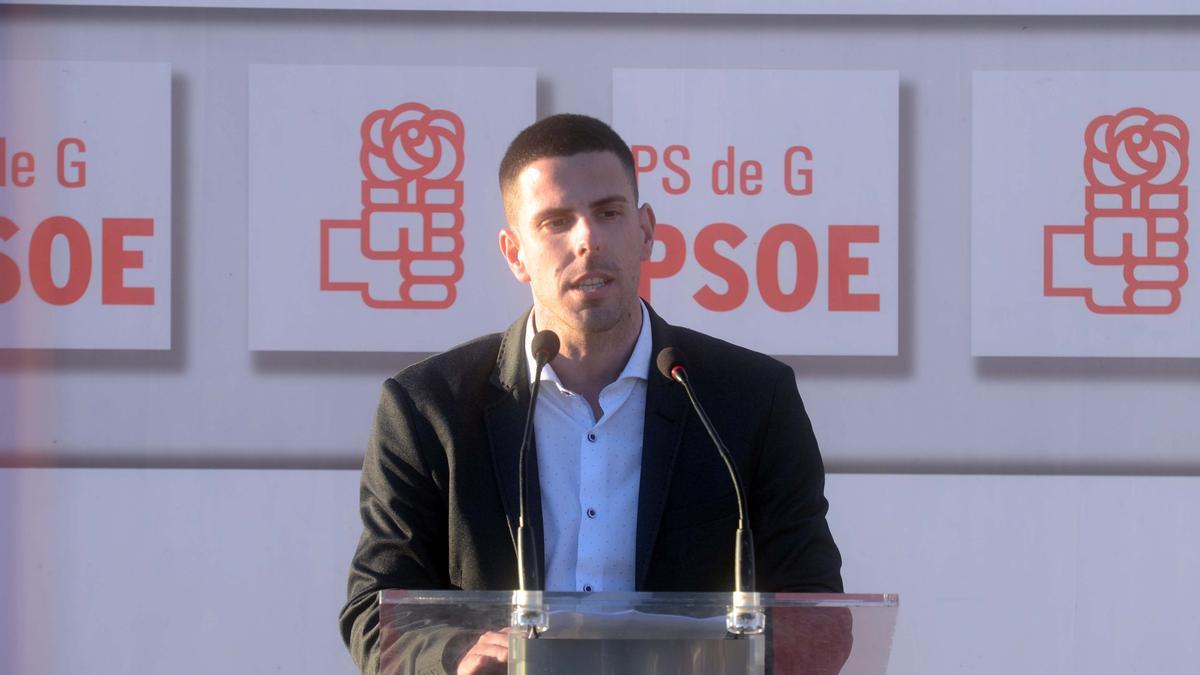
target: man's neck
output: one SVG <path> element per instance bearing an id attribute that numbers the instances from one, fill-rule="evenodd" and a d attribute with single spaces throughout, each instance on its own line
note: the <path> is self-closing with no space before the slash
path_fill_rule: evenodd
<path id="1" fill-rule="evenodd" d="M 579 334 L 560 326 L 543 324 L 535 314 L 535 322 L 538 328 L 548 328 L 557 332 L 561 341 L 559 354 L 553 364 L 554 371 L 565 388 L 582 396 L 589 402 L 597 419 L 603 415 L 599 405 L 599 393 L 609 384 L 616 380 L 625 367 L 636 345 L 642 326 L 641 303 L 636 301 L 614 328 L 602 333 Z"/>

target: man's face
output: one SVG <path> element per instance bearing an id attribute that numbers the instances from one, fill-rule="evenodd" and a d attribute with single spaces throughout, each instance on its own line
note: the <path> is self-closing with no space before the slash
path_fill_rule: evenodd
<path id="1" fill-rule="evenodd" d="M 636 318 L 640 326 L 640 312 L 637 301 L 641 261 L 649 259 L 653 243 L 654 215 L 648 204 L 638 209 L 627 173 L 615 154 L 608 152 L 592 152 L 563 157 L 551 157 L 532 162 L 519 174 L 513 189 L 515 223 L 500 233 L 500 248 L 517 280 L 531 284 L 538 328 L 554 330 L 567 342 L 592 334 L 604 333 Z"/>

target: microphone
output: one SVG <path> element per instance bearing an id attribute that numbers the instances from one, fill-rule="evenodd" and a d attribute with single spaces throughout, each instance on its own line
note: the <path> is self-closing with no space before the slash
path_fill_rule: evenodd
<path id="1" fill-rule="evenodd" d="M 735 635 L 761 633 L 765 627 L 765 615 L 759 606 L 755 585 L 755 566 L 752 533 L 748 518 L 748 508 L 743 480 L 730 452 L 720 437 L 696 395 L 688 375 L 685 358 L 681 350 L 671 346 L 661 349 L 656 358 L 656 366 L 663 376 L 680 384 L 716 448 L 727 469 L 734 488 L 738 510 L 739 523 L 734 546 L 735 567 L 733 608 L 727 616 L 727 631 Z"/>
<path id="2" fill-rule="evenodd" d="M 535 334 L 531 341 L 531 349 L 535 362 L 535 371 L 531 388 L 531 398 L 528 409 L 518 461 L 519 513 L 517 539 L 518 590 L 514 595 L 514 609 L 511 621 L 513 627 L 527 631 L 528 637 L 535 637 L 548 627 L 547 618 L 541 599 L 542 586 L 541 571 L 541 561 L 537 559 L 533 527 L 526 527 L 527 495 L 527 452 L 534 430 L 534 415 L 539 396 L 541 374 L 545 366 L 557 356 L 560 348 L 560 338 L 551 330 L 542 330 Z"/>
<path id="3" fill-rule="evenodd" d="M 540 373 L 543 366 L 553 360 L 558 355 L 560 347 L 560 340 L 555 332 L 548 330 L 542 330 L 535 334 L 531 342 L 531 350 L 537 363 L 538 373 Z"/>

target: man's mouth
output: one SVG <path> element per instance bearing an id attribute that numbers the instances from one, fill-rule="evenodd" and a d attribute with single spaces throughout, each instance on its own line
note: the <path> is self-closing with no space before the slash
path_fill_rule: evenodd
<path id="1" fill-rule="evenodd" d="M 592 292 L 604 287 L 610 283 L 610 279 L 599 277 L 588 277 L 575 284 L 575 288 L 584 292 Z"/>

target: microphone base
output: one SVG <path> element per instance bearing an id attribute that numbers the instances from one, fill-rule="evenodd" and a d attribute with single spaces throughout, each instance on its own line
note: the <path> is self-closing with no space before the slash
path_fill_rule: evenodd
<path id="1" fill-rule="evenodd" d="M 512 611 L 510 617 L 510 626 L 516 633 L 531 638 L 536 638 L 549 628 L 549 619 L 542 591 L 524 591 L 518 590 L 513 592 L 512 601 Z"/>
<path id="2" fill-rule="evenodd" d="M 766 624 L 766 616 L 761 604 L 761 600 L 758 593 L 734 592 L 730 609 L 726 616 L 726 629 L 728 634 L 735 637 L 739 637 L 762 634 L 765 630 Z"/>

